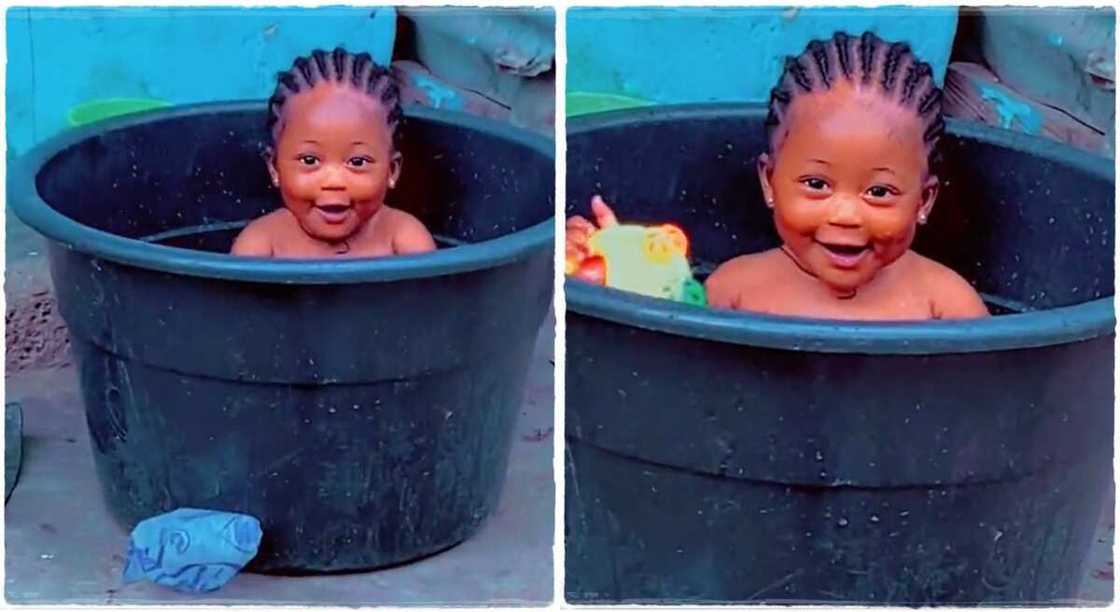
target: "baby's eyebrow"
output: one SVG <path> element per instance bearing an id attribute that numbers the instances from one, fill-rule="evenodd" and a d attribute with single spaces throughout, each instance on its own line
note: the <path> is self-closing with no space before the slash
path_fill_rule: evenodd
<path id="1" fill-rule="evenodd" d="M 891 168 L 885 167 L 877 167 L 872 169 L 874 171 L 884 171 L 892 174 L 896 174 Z"/>
<path id="2" fill-rule="evenodd" d="M 319 141 L 313 140 L 307 139 L 309 140 L 304 140 L 303 143 L 308 144 L 316 144 L 316 145 L 320 144 Z"/>
<path id="3" fill-rule="evenodd" d="M 362 141 L 354 141 L 350 144 L 355 145 L 363 145 L 367 144 L 366 142 Z"/>
<path id="4" fill-rule="evenodd" d="M 812 158 L 814 159 L 809 159 L 810 162 L 814 162 L 819 163 L 826 165 L 831 165 L 830 162 L 826 161 L 827 160 L 818 159 Z"/>

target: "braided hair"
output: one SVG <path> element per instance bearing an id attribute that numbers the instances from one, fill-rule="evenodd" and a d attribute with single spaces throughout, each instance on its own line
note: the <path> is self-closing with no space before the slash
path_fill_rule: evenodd
<path id="1" fill-rule="evenodd" d="M 786 56 L 783 71 L 777 86 L 770 91 L 769 111 L 765 124 L 770 153 L 774 152 L 777 132 L 787 119 L 792 101 L 800 94 L 829 90 L 842 78 L 860 88 L 872 88 L 887 99 L 913 111 L 923 124 L 923 141 L 927 147 L 930 170 L 940 161 L 936 146 L 944 130 L 942 114 L 942 93 L 935 83 L 931 66 L 917 58 L 905 42 L 888 43 L 869 31 L 856 38 L 842 32 L 836 32 L 831 39 L 810 41 L 800 56 Z"/>
<path id="2" fill-rule="evenodd" d="M 267 128 L 275 141 L 279 135 L 284 104 L 294 95 L 306 91 L 323 82 L 346 84 L 380 102 L 386 110 L 388 127 L 392 136 L 392 146 L 396 151 L 399 141 L 399 132 L 397 128 L 403 117 L 399 88 L 389 69 L 376 63 L 368 53 L 352 54 L 339 47 L 328 53 L 319 49 L 314 50 L 308 57 L 297 57 L 288 71 L 277 73 L 277 87 L 268 102 Z"/>

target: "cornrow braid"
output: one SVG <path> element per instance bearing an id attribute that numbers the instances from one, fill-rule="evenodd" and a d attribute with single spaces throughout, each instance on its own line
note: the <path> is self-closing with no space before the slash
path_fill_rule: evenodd
<path id="1" fill-rule="evenodd" d="M 807 52 L 811 55 L 815 63 L 820 80 L 826 88 L 831 88 L 831 82 L 830 67 L 828 53 L 824 43 L 818 40 L 811 41 L 807 48 Z"/>
<path id="2" fill-rule="evenodd" d="M 806 69 L 802 64 L 800 58 L 791 57 L 787 57 L 785 69 L 787 73 L 792 77 L 794 81 L 803 91 L 808 92 L 813 91 L 813 84 Z"/>
<path id="3" fill-rule="evenodd" d="M 920 82 L 932 79 L 932 70 L 929 65 L 923 62 L 913 63 L 908 67 L 906 76 L 902 86 L 901 101 L 907 104 L 911 103 L 914 97 L 915 88 Z"/>
<path id="4" fill-rule="evenodd" d="M 903 43 L 893 43 L 888 48 L 882 70 L 881 79 L 881 84 L 883 89 L 888 92 L 893 90 L 898 73 L 900 64 L 904 54 L 910 54 L 909 46 Z"/>
<path id="5" fill-rule="evenodd" d="M 829 40 L 811 40 L 800 55 L 786 57 L 778 84 L 770 92 L 768 115 L 765 124 L 770 153 L 774 152 L 777 134 L 788 118 L 790 106 L 799 94 L 830 90 L 842 78 L 857 87 L 876 91 L 887 99 L 913 111 L 922 123 L 923 139 L 929 153 L 929 164 L 932 172 L 939 162 L 936 144 L 944 130 L 942 114 L 942 91 L 937 87 L 931 65 L 918 59 L 906 43 L 887 43 L 871 32 L 865 32 L 856 39 L 844 32 L 837 32 Z"/>
<path id="6" fill-rule="evenodd" d="M 276 89 L 269 99 L 266 126 L 274 141 L 278 137 L 277 129 L 280 124 L 284 105 L 294 95 L 306 91 L 323 82 L 346 84 L 378 100 L 386 110 L 388 127 L 392 136 L 392 144 L 395 150 L 399 145 L 399 126 L 403 118 L 399 88 L 390 70 L 376 63 L 368 53 L 351 54 L 340 46 L 331 52 L 315 49 L 309 56 L 296 58 L 288 71 L 278 73 Z"/>
<path id="7" fill-rule="evenodd" d="M 874 57 L 876 52 L 878 38 L 868 30 L 860 37 L 859 44 L 860 61 L 862 78 L 864 83 L 868 83 L 871 79 L 873 72 Z"/>
<path id="8" fill-rule="evenodd" d="M 836 47 L 838 61 L 844 77 L 850 80 L 853 78 L 854 68 L 851 61 L 850 46 L 850 38 L 846 33 L 838 32 L 834 36 L 834 43 Z"/>

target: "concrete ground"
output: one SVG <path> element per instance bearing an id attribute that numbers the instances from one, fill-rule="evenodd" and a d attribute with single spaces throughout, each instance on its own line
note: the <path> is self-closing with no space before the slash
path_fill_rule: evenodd
<path id="1" fill-rule="evenodd" d="M 4 400 L 23 404 L 23 464 L 17 485 L 5 508 L 5 597 L 12 604 L 58 604 L 253 603 L 351 605 L 545 605 L 552 600 L 552 547 L 554 516 L 553 451 L 553 322 L 550 316 L 542 326 L 514 439 L 507 477 L 498 507 L 477 535 L 444 553 L 406 565 L 372 572 L 329 576 L 281 577 L 242 573 L 213 595 L 188 595 L 146 582 L 123 586 L 120 579 L 129 535 L 110 518 L 98 485 L 74 365 L 67 365 L 8 372 Z M 8 268 L 6 289 L 9 301 L 44 281 L 42 243 L 8 216 Z"/>

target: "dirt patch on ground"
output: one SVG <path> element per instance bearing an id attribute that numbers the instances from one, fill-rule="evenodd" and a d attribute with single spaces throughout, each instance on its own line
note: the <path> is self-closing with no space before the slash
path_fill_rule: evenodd
<path id="1" fill-rule="evenodd" d="M 41 289 L 24 296 L 15 297 L 8 305 L 6 315 L 6 371 L 8 375 L 28 370 L 65 365 L 70 362 L 70 339 L 64 323 L 57 311 L 55 299 L 49 290 Z"/>

